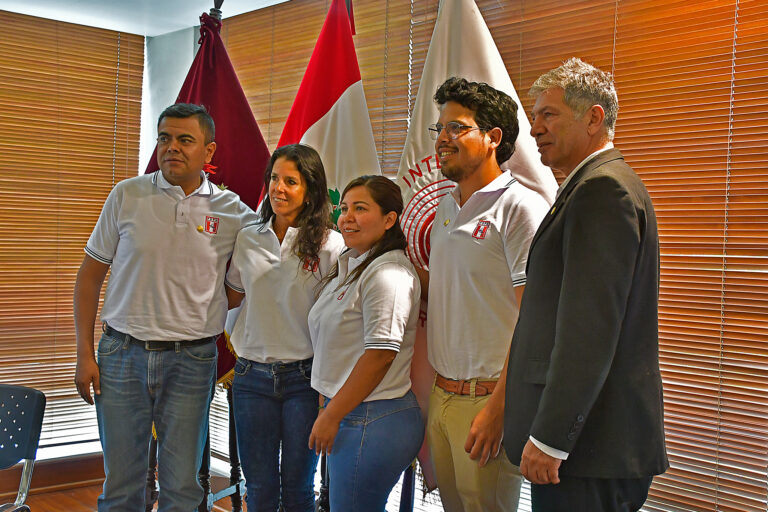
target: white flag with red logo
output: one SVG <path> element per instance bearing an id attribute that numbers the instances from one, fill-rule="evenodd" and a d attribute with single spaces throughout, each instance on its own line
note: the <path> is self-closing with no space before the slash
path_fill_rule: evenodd
<path id="1" fill-rule="evenodd" d="M 340 199 L 340 192 L 349 181 L 360 175 L 381 173 L 354 45 L 349 15 L 343 0 L 333 0 L 277 146 L 301 142 L 317 150 L 323 162 L 328 182 L 330 196 L 334 206 L 334 221 L 339 213 L 336 209 Z"/>
<path id="2" fill-rule="evenodd" d="M 409 255 L 414 263 L 426 268 L 429 260 L 429 235 L 439 199 L 455 185 L 441 175 L 433 141 L 428 133 L 428 126 L 437 121 L 439 113 L 433 99 L 435 91 L 446 79 L 455 76 L 476 82 L 484 82 L 512 97 L 518 105 L 518 118 L 520 131 L 512 157 L 500 167 L 508 169 L 522 184 L 539 193 L 551 204 L 554 200 L 557 184 L 550 169 L 541 164 L 535 141 L 530 135 L 530 123 L 523 109 L 500 54 L 474 0 L 443 0 L 440 5 L 438 16 L 429 47 L 398 173 L 397 181 L 403 192 L 405 207 L 402 224 L 409 243 Z"/>
<path id="3" fill-rule="evenodd" d="M 530 135 L 530 126 L 498 50 L 474 0 L 442 0 L 425 62 L 397 178 L 403 194 L 405 207 L 401 224 L 408 240 L 409 256 L 415 265 L 427 268 L 429 259 L 429 236 L 436 209 L 441 197 L 454 187 L 454 183 L 442 177 L 434 147 L 435 143 L 428 134 L 428 126 L 436 122 L 439 112 L 432 98 L 438 87 L 448 78 L 456 76 L 475 82 L 484 82 L 512 97 L 518 105 L 518 118 L 520 130 L 513 156 L 502 165 L 502 169 L 509 169 L 522 184 L 538 192 L 552 204 L 558 186 L 550 169 L 541 164 L 535 142 Z M 434 373 L 427 359 L 426 336 L 426 308 L 422 303 L 411 372 L 412 388 L 418 399 L 425 416 Z M 426 484 L 431 489 L 437 486 L 426 442 L 419 455 Z"/>

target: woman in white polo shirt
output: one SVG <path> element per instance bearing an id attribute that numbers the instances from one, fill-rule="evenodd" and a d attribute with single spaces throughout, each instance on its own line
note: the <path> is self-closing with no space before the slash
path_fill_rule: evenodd
<path id="1" fill-rule="evenodd" d="M 352 181 L 343 191 L 338 226 L 348 247 L 324 281 L 324 286 L 309 315 L 310 332 L 315 352 L 312 386 L 322 394 L 324 406 L 313 426 L 308 445 L 318 453 L 327 453 L 330 478 L 330 510 L 347 511 L 357 510 L 384 511 L 388 495 L 401 473 L 415 457 L 422 443 L 424 430 L 420 409 L 411 390 L 410 371 L 419 306 L 420 288 L 417 274 L 404 252 L 407 243 L 399 222 L 403 204 L 399 186 L 383 176 L 363 176 Z"/>
<path id="2" fill-rule="evenodd" d="M 324 168 L 317 152 L 309 146 L 295 144 L 275 149 L 265 172 L 265 185 L 269 193 L 259 209 L 259 223 L 242 229 L 238 236 L 226 282 L 230 305 L 236 305 L 246 297 L 230 339 L 238 356 L 233 386 L 234 414 L 240 456 L 246 481 L 248 511 L 276 511 L 281 504 L 286 512 L 314 512 L 314 476 L 318 457 L 308 446 L 309 433 L 318 412 L 318 393 L 310 387 L 313 351 L 306 319 L 322 277 L 328 274 L 344 244 L 341 236 L 332 229 Z"/>

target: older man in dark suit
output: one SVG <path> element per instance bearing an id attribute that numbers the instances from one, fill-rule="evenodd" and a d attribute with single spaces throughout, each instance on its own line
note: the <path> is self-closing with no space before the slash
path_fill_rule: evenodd
<path id="1" fill-rule="evenodd" d="M 653 206 L 643 183 L 611 143 L 619 104 L 611 75 L 577 59 L 571 59 L 539 78 L 529 92 L 536 99 L 531 133 L 535 137 L 543 163 L 567 175 L 554 204 L 533 238 L 528 259 L 526 289 L 512 343 L 506 384 L 505 449 L 512 463 L 520 464 L 521 472 L 532 482 L 533 511 L 637 511 L 646 500 L 652 477 L 665 471 L 668 466 L 664 442 L 662 389 L 658 358 L 658 302 L 659 256 L 657 226 Z"/>

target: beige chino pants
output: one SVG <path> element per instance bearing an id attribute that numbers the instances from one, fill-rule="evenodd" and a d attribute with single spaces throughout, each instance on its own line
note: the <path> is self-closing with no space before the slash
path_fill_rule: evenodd
<path id="1" fill-rule="evenodd" d="M 426 432 L 436 472 L 437 482 L 445 512 L 516 512 L 518 504 L 522 477 L 517 466 L 510 463 L 503 450 L 483 468 L 479 467 L 476 461 L 471 460 L 464 447 L 472 421 L 476 415 L 485 405 L 490 396 L 477 397 L 451 394 L 434 385 L 430 395 L 428 419 Z"/>

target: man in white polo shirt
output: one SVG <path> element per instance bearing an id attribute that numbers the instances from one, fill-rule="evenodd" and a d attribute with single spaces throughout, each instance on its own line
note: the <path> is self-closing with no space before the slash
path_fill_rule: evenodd
<path id="1" fill-rule="evenodd" d="M 228 306 L 224 286 L 225 268 L 240 228 L 255 221 L 255 214 L 231 192 L 223 191 L 209 182 L 203 170 L 215 151 L 213 119 L 201 105 L 175 104 L 161 113 L 158 124 L 157 154 L 160 171 L 121 181 L 110 193 L 86 248 L 75 286 L 74 309 L 77 343 L 77 364 L 75 383 L 82 398 L 92 405 L 95 399 L 106 477 L 98 505 L 99 512 L 132 511 L 143 508 L 149 438 L 153 421 L 158 435 L 159 484 L 162 489 L 158 511 L 195 510 L 204 495 L 196 477 L 201 463 L 216 365 L 215 337 L 223 331 Z M 94 356 L 94 327 L 100 290 L 109 267 L 112 272 L 106 289 L 101 318 L 104 332 L 98 345 L 98 358 Z"/>
<path id="2" fill-rule="evenodd" d="M 429 269 L 427 331 L 429 360 L 438 373 L 430 398 L 427 432 L 442 501 L 446 511 L 512 511 L 517 509 L 521 479 L 519 472 L 500 451 L 503 424 L 505 363 L 525 282 L 526 257 L 531 239 L 548 209 L 546 200 L 521 184 L 498 165 L 511 157 L 518 132 L 517 105 L 508 95 L 483 83 L 470 82 L 461 78 L 451 78 L 439 87 L 434 97 L 440 111 L 438 123 L 429 128 L 436 138 L 435 147 L 443 175 L 456 183 L 456 187 L 441 199 L 430 236 L 431 251 Z"/>

